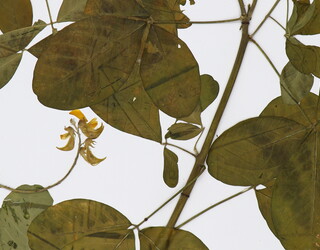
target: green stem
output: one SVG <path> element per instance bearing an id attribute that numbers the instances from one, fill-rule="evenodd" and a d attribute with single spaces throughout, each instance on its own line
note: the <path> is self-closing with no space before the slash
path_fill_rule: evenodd
<path id="1" fill-rule="evenodd" d="M 279 77 L 281 76 L 279 72 L 270 58 L 267 54 L 257 42 L 251 37 L 250 36 L 250 41 L 254 43 L 259 50 L 264 56 L 271 66 L 275 72 L 278 76 Z"/>
<path id="2" fill-rule="evenodd" d="M 232 19 L 219 20 L 209 21 L 185 21 L 169 20 L 165 20 L 153 21 L 153 24 L 211 24 L 224 23 L 233 22 L 241 20 L 241 18 L 234 18 Z"/>
<path id="3" fill-rule="evenodd" d="M 142 221 L 139 224 L 135 225 L 135 228 L 137 228 L 150 219 L 150 218 L 164 207 L 177 196 L 182 192 L 188 187 L 193 184 L 202 173 L 205 169 L 205 167 L 203 166 L 201 171 L 200 172 L 198 176 L 197 176 L 190 182 L 181 189 L 178 191 L 165 202 L 159 207 L 155 210 Z"/>
<path id="4" fill-rule="evenodd" d="M 249 39 L 248 28 L 251 17 L 251 14 L 244 13 L 242 20 L 242 35 L 236 59 L 231 73 L 224 92 L 214 117 L 212 122 L 210 128 L 199 155 L 197 155 L 195 163 L 187 182 L 188 183 L 192 180 L 198 176 L 204 164 L 208 154 L 217 129 L 227 104 L 235 83 L 240 67 L 242 63 Z M 182 211 L 183 210 L 196 182 L 195 182 L 184 190 L 181 195 L 168 223 L 166 227 L 174 227 Z M 243 4 L 243 0 L 239 0 L 240 9 Z M 254 1 L 253 8 L 254 8 L 256 1 Z M 249 12 L 252 13 L 253 9 Z"/>
<path id="5" fill-rule="evenodd" d="M 54 183 L 46 187 L 35 190 L 21 190 L 17 189 L 4 185 L 0 184 L 0 188 L 2 188 L 10 191 L 14 193 L 19 193 L 28 194 L 45 192 L 46 191 L 61 184 L 71 173 L 75 167 L 77 163 L 80 154 L 81 144 L 81 136 L 79 131 L 77 127 L 78 143 L 77 153 L 76 156 L 70 168 L 66 174 L 61 179 Z"/>
<path id="6" fill-rule="evenodd" d="M 223 200 L 216 203 L 203 210 L 190 218 L 176 227 L 178 229 L 185 225 L 191 221 L 195 219 L 201 215 L 214 208 L 232 199 L 245 193 L 254 188 L 255 187 L 249 187 L 233 195 L 228 197 Z"/>
<path id="7" fill-rule="evenodd" d="M 271 16 L 268 17 L 271 19 L 276 23 L 284 30 L 286 31 L 286 29 L 281 23 Z"/>
<path id="8" fill-rule="evenodd" d="M 191 155 L 194 157 L 196 157 L 196 155 L 189 151 L 179 146 L 166 142 L 165 143 L 161 143 L 161 145 L 174 147 Z"/>
<path id="9" fill-rule="evenodd" d="M 287 0 L 286 3 L 286 26 L 285 30 L 287 31 L 288 26 L 289 14 L 289 0 Z"/>
<path id="10" fill-rule="evenodd" d="M 251 35 L 252 38 L 255 35 L 265 22 L 272 13 L 273 11 L 279 3 L 280 1 L 281 0 L 277 0 L 267 14 L 259 25 L 256 29 Z"/>
<path id="11" fill-rule="evenodd" d="M 46 1 L 46 4 L 49 16 L 51 28 L 52 28 L 52 33 L 54 34 L 56 30 L 55 29 L 53 25 L 53 21 L 51 13 L 49 4 L 48 0 L 44 0 Z"/>

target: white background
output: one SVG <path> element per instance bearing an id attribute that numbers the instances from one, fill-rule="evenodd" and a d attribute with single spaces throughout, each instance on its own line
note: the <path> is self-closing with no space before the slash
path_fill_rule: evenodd
<path id="1" fill-rule="evenodd" d="M 179 156 L 180 177 L 178 186 L 173 189 L 168 188 L 162 180 L 163 146 L 154 142 L 123 133 L 105 124 L 105 130 L 98 140 L 94 153 L 99 157 L 108 157 L 101 165 L 93 167 L 81 159 L 71 176 L 62 184 L 50 191 L 55 203 L 74 198 L 84 198 L 96 200 L 112 206 L 124 214 L 133 223 L 138 223 L 184 185 L 195 160 L 185 153 L 173 149 Z M 0 130 L 0 183 L 15 187 L 24 184 L 39 184 L 46 186 L 61 178 L 67 171 L 72 163 L 75 152 L 60 152 L 54 147 L 64 145 L 65 141 L 60 141 L 59 135 L 64 133 L 63 127 L 68 125 L 70 117 L 66 111 L 60 111 L 48 108 L 39 103 L 32 91 L 32 74 L 36 59 L 31 55 L 25 52 L 21 65 L 9 84 L 0 90 L 0 113 L 1 117 Z M 206 213 L 183 228 L 197 235 L 210 249 L 225 250 L 279 250 L 283 248 L 277 239 L 272 235 L 259 211 L 254 192 L 251 191 Z M 226 129 L 244 119 L 258 115 L 269 101 L 280 94 L 279 79 L 262 55 L 253 44 L 249 44 L 248 48 L 235 89 L 217 133 L 219 135 Z M 179 32 L 180 36 L 188 45 L 199 63 L 201 73 L 211 74 L 220 84 L 221 91 L 218 98 L 220 98 L 233 64 L 241 35 L 239 22 L 224 24 L 196 25 Z M 182 222 L 201 210 L 245 188 L 229 186 L 217 181 L 205 172 L 199 179 L 178 223 Z M 183 7 L 191 20 L 219 20 L 239 17 L 240 12 L 237 0 L 197 0 L 196 5 Z M 280 72 L 287 61 L 284 49 L 284 31 L 270 19 L 254 37 L 269 54 Z M 271 7 L 274 1 L 268 0 L 259 0 L 250 28 L 252 32 Z M 162 226 L 166 224 L 175 204 L 176 199 L 143 226 Z M 45 0 L 34 0 L 34 21 L 41 19 L 49 23 Z M 286 1 L 282 0 L 273 15 L 285 26 Z M 203 114 L 204 125 L 208 128 L 218 102 L 216 101 Z M 54 20 L 62 0 L 49 0 Z M 163 134 L 174 119 L 163 116 Z M 83 110 L 89 120 L 97 116 L 89 109 Z M 10 192 L 0 189 L 0 201 Z M 49 26 L 39 35 L 43 37 L 51 32 Z M 314 90 L 318 92 L 319 80 L 316 80 Z M 192 150 L 192 146 L 179 143 Z"/>

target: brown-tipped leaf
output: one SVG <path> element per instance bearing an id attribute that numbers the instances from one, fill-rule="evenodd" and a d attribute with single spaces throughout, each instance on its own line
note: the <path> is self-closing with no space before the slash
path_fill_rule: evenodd
<path id="1" fill-rule="evenodd" d="M 208 249 L 201 240 L 191 233 L 187 231 L 170 228 L 162 227 L 150 227 L 152 228 L 147 228 L 140 231 L 139 235 L 141 250 L 174 250 L 181 249 L 204 250 L 208 250 Z"/>
<path id="2" fill-rule="evenodd" d="M 167 129 L 169 130 L 165 136 L 166 139 L 169 138 L 177 140 L 187 140 L 191 139 L 195 137 L 201 133 L 202 129 L 197 126 L 191 124 L 183 123 L 176 123 Z"/>
<path id="3" fill-rule="evenodd" d="M 23 250 L 30 250 L 28 243 L 27 230 L 30 224 L 36 216 L 49 207 L 54 203 L 48 191 L 44 192 L 34 193 L 28 194 L 16 193 L 12 192 L 4 199 L 0 213 L 0 245 L 2 250 L 10 250 L 14 249 Z M 22 190 L 35 191 L 41 189 L 42 187 L 38 185 L 28 186 L 30 185 L 22 185 L 17 188 L 17 190 Z"/>
<path id="4" fill-rule="evenodd" d="M 85 245 L 89 249 L 115 249 L 118 245 L 120 249 L 135 249 L 133 234 L 132 230 L 127 230 L 131 225 L 130 221 L 123 215 L 112 207 L 106 205 L 92 200 L 77 199 L 62 202 L 51 207 L 39 215 L 31 224 L 28 230 L 29 244 L 33 250 L 51 250 L 62 249 L 66 250 L 77 249 L 82 249 Z"/>
<path id="5" fill-rule="evenodd" d="M 307 95 L 310 91 L 313 85 L 314 77 L 310 74 L 304 74 L 299 71 L 289 62 L 288 62 L 284 68 L 281 73 L 280 81 L 281 87 L 281 94 L 283 99 L 285 103 L 292 104 L 296 104 L 300 102 L 303 97 Z"/>
<path id="6" fill-rule="evenodd" d="M 171 188 L 175 187 L 178 183 L 179 178 L 178 159 L 177 155 L 173 152 L 166 148 L 164 148 L 164 153 L 163 151 L 164 159 L 164 164 L 163 175 L 163 179 L 167 186 L 171 187 Z"/>
<path id="7" fill-rule="evenodd" d="M 1 0 L 0 3 L 0 30 L 4 33 L 15 30 L 30 26 L 32 25 L 33 15 L 31 1 L 29 0 Z"/>

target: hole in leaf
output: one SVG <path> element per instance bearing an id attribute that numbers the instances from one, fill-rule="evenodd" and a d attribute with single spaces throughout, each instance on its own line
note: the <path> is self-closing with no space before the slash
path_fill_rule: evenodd
<path id="1" fill-rule="evenodd" d="M 254 189 L 258 190 L 261 190 L 266 188 L 267 187 L 263 185 L 261 184 L 255 187 L 257 188 Z"/>

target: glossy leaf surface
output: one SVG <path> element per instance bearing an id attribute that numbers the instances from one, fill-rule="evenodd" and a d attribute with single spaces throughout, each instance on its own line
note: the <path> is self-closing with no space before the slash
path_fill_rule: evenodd
<path id="1" fill-rule="evenodd" d="M 46 27 L 46 24 L 42 21 L 41 20 L 37 22 L 32 26 L 11 31 L 4 34 L 0 35 L 0 58 L 9 56 L 25 48 L 40 31 Z"/>
<path id="2" fill-rule="evenodd" d="M 16 71 L 19 65 L 22 58 L 22 53 L 18 53 L 5 57 L 0 58 L 0 88 L 4 87 L 10 80 Z"/>
<path id="3" fill-rule="evenodd" d="M 254 118 L 243 121 L 237 124 L 223 133 L 213 144 L 210 150 L 207 161 L 209 173 L 217 179 L 225 183 L 233 185 L 251 186 L 265 183 L 271 180 L 277 176 L 283 164 L 291 157 L 292 153 L 296 148 L 306 134 L 306 130 L 303 126 L 296 122 L 291 120 L 279 117 L 263 117 L 259 118 Z"/>
<path id="4" fill-rule="evenodd" d="M 171 187 L 175 187 L 178 183 L 179 178 L 178 159 L 177 155 L 173 152 L 166 148 L 164 148 L 164 153 L 163 151 L 164 158 L 164 162 L 163 179 L 167 186 Z"/>
<path id="5" fill-rule="evenodd" d="M 31 224 L 28 230 L 29 244 L 32 249 L 38 250 L 65 249 L 63 250 L 80 249 L 87 247 L 84 249 L 93 249 L 98 250 L 109 249 L 113 249 L 119 245 L 118 249 L 135 249 L 134 244 L 133 231 L 127 229 L 131 224 L 127 218 L 119 212 L 113 208 L 104 204 L 95 201 L 79 199 L 62 202 L 49 208 L 38 216 Z"/>
<path id="6" fill-rule="evenodd" d="M 203 111 L 215 100 L 218 95 L 219 91 L 219 86 L 218 82 L 211 76 L 209 75 L 204 74 L 206 75 L 201 75 L 201 87 L 200 102 L 201 110 Z"/>
<path id="7" fill-rule="evenodd" d="M 161 227 L 150 227 L 152 228 L 147 228 L 140 231 L 139 234 L 141 250 L 173 250 L 182 249 L 203 250 L 208 250 L 201 240 L 191 233 L 183 230 Z"/>
<path id="8" fill-rule="evenodd" d="M 289 59 L 293 66 L 302 73 L 307 74 L 313 74 L 318 77 L 320 77 L 320 47 L 314 46 L 307 46 L 298 41 L 297 39 L 293 38 L 288 38 L 286 42 L 286 52 Z"/>
<path id="9" fill-rule="evenodd" d="M 0 30 L 4 33 L 15 30 L 30 26 L 32 25 L 33 14 L 32 10 L 32 6 L 30 0 L 1 0 L 0 3 Z"/>
<path id="10" fill-rule="evenodd" d="M 285 103 L 291 104 L 295 104 L 300 102 L 303 97 L 307 95 L 310 91 L 313 85 L 314 77 L 310 74 L 304 74 L 300 72 L 289 62 L 288 62 L 286 66 L 284 68 L 281 73 L 280 81 L 281 85 L 281 94 L 283 99 Z"/>
<path id="11" fill-rule="evenodd" d="M 74 21 L 79 20 L 86 17 L 86 16 L 84 13 L 86 5 L 88 0 L 65 0 L 63 1 L 58 14 L 57 21 L 61 22 L 70 21 Z"/>
<path id="12" fill-rule="evenodd" d="M 193 138 L 201 133 L 202 129 L 197 126 L 191 124 L 183 123 L 176 123 L 174 124 L 168 128 L 168 131 L 166 135 L 165 136 L 166 139 L 169 138 L 177 140 L 187 140 Z"/>
<path id="13" fill-rule="evenodd" d="M 2 206 L 0 210 L 0 248 L 3 250 L 10 250 L 14 249 L 21 250 L 26 250 L 30 249 L 28 245 L 27 230 L 30 224 L 36 216 L 46 209 L 52 205 L 53 201 L 49 193 L 46 190 L 45 192 L 29 194 L 24 194 L 11 192 L 4 200 Z M 23 190 L 35 190 L 43 188 L 37 185 L 32 186 L 26 185 L 21 186 L 16 189 Z"/>
<path id="14" fill-rule="evenodd" d="M 112 126 L 122 131 L 148 139 L 155 140 L 153 141 L 161 142 L 162 138 L 159 116 L 159 110 L 153 103 L 143 88 L 139 74 L 136 72 L 119 91 L 102 102 L 90 107 L 99 117 Z"/>

